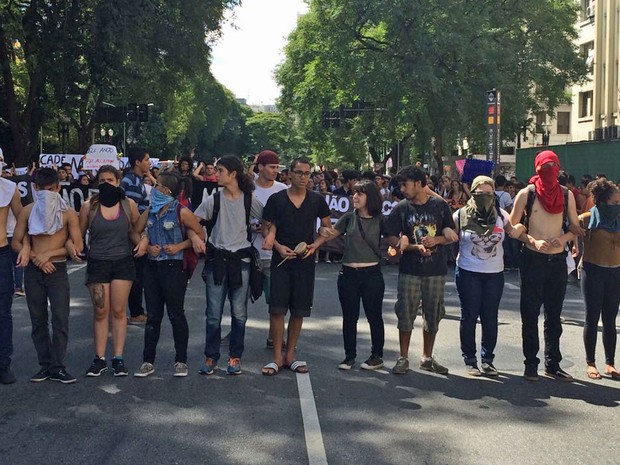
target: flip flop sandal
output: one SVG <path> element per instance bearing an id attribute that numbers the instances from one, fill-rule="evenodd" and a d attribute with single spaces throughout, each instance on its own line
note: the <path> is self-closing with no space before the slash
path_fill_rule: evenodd
<path id="1" fill-rule="evenodd" d="M 616 380 L 620 380 L 620 373 L 616 371 L 608 371 L 610 372 L 606 372 L 606 376 L 607 374 L 611 379 Z"/>
<path id="2" fill-rule="evenodd" d="M 267 376 L 274 376 L 278 374 L 280 370 L 280 368 L 275 362 L 271 362 L 267 364 L 262 368 L 262 375 Z"/>
<path id="3" fill-rule="evenodd" d="M 308 366 L 306 362 L 304 361 L 293 361 L 288 368 L 289 370 L 298 373 L 304 374 L 309 372 Z"/>
<path id="4" fill-rule="evenodd" d="M 596 367 L 588 367 L 586 371 L 588 378 L 596 380 L 601 379 L 601 376 Z"/>

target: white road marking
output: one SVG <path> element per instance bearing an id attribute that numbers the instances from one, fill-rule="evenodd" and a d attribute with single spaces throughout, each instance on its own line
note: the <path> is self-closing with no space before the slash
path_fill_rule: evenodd
<path id="1" fill-rule="evenodd" d="M 326 465 L 328 464 L 315 402 L 309 374 L 302 374 L 298 373 L 296 376 L 305 436 L 309 465 Z"/>
<path id="2" fill-rule="evenodd" d="M 514 290 L 518 290 L 521 288 L 517 285 L 509 283 L 505 283 L 504 286 L 508 289 Z"/>
<path id="3" fill-rule="evenodd" d="M 67 273 L 68 275 L 73 273 L 87 266 L 85 265 L 87 264 L 83 264 L 72 267 L 67 271 Z"/>

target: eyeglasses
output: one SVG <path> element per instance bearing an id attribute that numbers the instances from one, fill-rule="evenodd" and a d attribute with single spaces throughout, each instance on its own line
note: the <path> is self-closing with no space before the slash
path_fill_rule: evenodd
<path id="1" fill-rule="evenodd" d="M 306 172 L 299 170 L 295 170 L 291 172 L 300 177 L 310 177 L 311 173 L 310 171 L 306 171 Z"/>

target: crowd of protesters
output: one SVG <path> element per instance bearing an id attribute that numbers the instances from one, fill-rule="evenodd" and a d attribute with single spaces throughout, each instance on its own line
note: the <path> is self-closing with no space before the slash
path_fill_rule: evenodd
<path id="1" fill-rule="evenodd" d="M 261 374 L 272 377 L 284 369 L 307 374 L 309 365 L 295 356 L 304 319 L 312 315 L 316 258 L 322 245 L 340 235 L 344 240 L 337 290 L 342 310 L 342 329 L 345 357 L 337 368 L 350 371 L 357 363 L 357 324 L 362 304 L 370 326 L 372 348 L 361 369 L 375 370 L 383 367 L 384 326 L 382 308 L 385 287 L 379 242 L 383 237 L 400 260 L 395 311 L 398 320 L 399 356 L 391 372 L 401 375 L 409 371 L 412 330 L 420 310 L 423 322 L 420 369 L 444 375 L 450 371 L 434 357 L 435 340 L 444 314 L 445 277 L 453 265 L 461 309 L 459 338 L 466 372 L 469 376 L 498 376 L 495 360 L 498 335 L 498 312 L 507 270 L 520 269 L 522 336 L 525 380 L 536 382 L 540 363 L 538 325 L 540 310 L 544 306 L 544 371 L 546 376 L 565 382 L 574 378 L 561 368 L 562 309 L 569 273 L 578 260 L 586 313 L 583 335 L 587 377 L 601 379 L 595 360 L 598 321 L 603 320 L 604 374 L 618 380 L 620 374 L 615 367 L 616 335 L 615 323 L 620 303 L 620 188 L 601 174 L 583 179 L 577 187 L 574 177 L 561 171 L 558 157 L 550 150 L 538 153 L 535 160 L 536 173 L 526 184 L 515 178 L 476 176 L 470 184 L 453 177 L 428 175 L 418 163 L 387 176 L 378 166 L 368 172 L 317 170 L 307 158 L 296 158 L 283 170 L 277 153 L 267 150 L 258 154 L 246 169 L 238 156 L 224 156 L 213 163 L 197 162 L 186 156 L 171 165 L 152 167 L 147 150 L 133 147 L 125 174 L 106 164 L 94 174 L 80 171 L 76 180 L 69 165 L 31 170 L 34 202 L 22 207 L 15 183 L 0 178 L 0 383 L 9 384 L 16 380 L 11 368 L 13 294 L 25 295 L 32 323 L 32 338 L 40 365 L 30 382 L 51 380 L 67 384 L 77 381 L 63 365 L 69 338 L 70 293 L 66 260 L 87 260 L 86 281 L 93 307 L 94 359 L 85 376 L 98 377 L 110 369 L 117 378 L 130 374 L 123 353 L 128 323 L 145 325 L 143 359 L 133 376 L 144 379 L 155 372 L 156 352 L 165 311 L 172 326 L 175 355 L 172 376 L 187 377 L 189 329 L 184 308 L 185 292 L 198 255 L 205 255 L 202 273 L 206 295 L 204 361 L 198 372 L 208 377 L 218 369 L 222 339 L 229 340 L 226 373 L 241 375 L 249 295 L 264 295 L 269 308 L 270 326 L 265 345 L 273 351 Z M 59 194 L 61 181 L 97 189 L 75 212 Z M 351 196 L 354 210 L 332 223 L 325 195 Z M 192 182 L 216 182 L 221 190 L 192 199 Z M 226 300 L 231 303 L 232 333 L 222 338 L 221 321 Z M 481 320 L 480 355 L 476 346 L 476 321 Z M 381 210 L 385 200 L 396 202 L 388 216 Z M 111 315 L 112 349 L 106 349 Z M 111 352 L 111 367 L 105 358 Z"/>

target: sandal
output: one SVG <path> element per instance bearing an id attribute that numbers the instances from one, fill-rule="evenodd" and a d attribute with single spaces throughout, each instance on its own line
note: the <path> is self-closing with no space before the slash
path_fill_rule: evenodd
<path id="1" fill-rule="evenodd" d="M 303 374 L 309 372 L 308 366 L 306 362 L 304 361 L 294 361 L 289 365 L 285 367 L 294 372 Z"/>
<path id="2" fill-rule="evenodd" d="M 261 371 L 263 376 L 274 376 L 278 374 L 280 370 L 280 367 L 274 362 L 270 362 L 263 367 Z"/>
<path id="3" fill-rule="evenodd" d="M 589 365 L 586 370 L 586 375 L 587 373 L 588 378 L 596 380 L 601 379 L 601 376 L 599 372 L 595 366 L 593 366 Z"/>
<path id="4" fill-rule="evenodd" d="M 616 371 L 618 370 L 612 369 L 614 370 L 606 370 L 605 373 L 607 375 L 612 379 L 615 380 L 620 380 L 620 372 Z"/>

